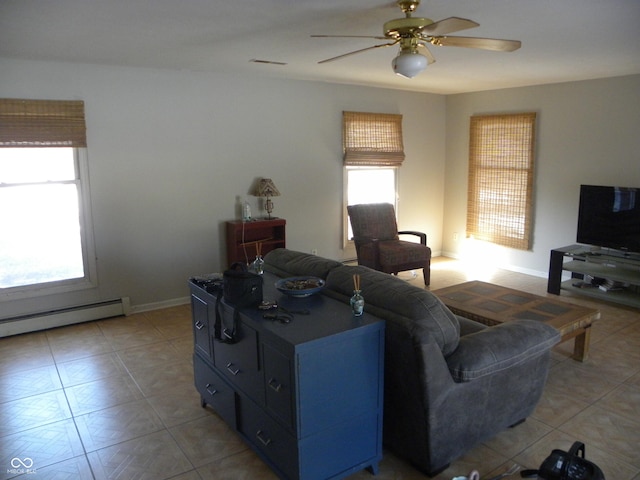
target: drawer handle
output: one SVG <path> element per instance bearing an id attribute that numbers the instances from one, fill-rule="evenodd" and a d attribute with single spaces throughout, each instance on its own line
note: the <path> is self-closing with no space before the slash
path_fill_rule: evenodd
<path id="1" fill-rule="evenodd" d="M 204 328 L 204 324 L 202 322 L 198 321 L 195 324 L 195 326 L 198 330 L 202 330 L 200 329 Z"/>
<path id="2" fill-rule="evenodd" d="M 271 445 L 272 441 L 271 439 L 267 439 L 263 437 L 263 432 L 262 430 L 258 430 L 256 433 L 256 436 L 261 443 L 265 446 Z"/>
<path id="3" fill-rule="evenodd" d="M 206 391 L 212 396 L 219 392 L 214 388 L 212 389 L 209 389 L 214 386 L 211 384 L 207 384 L 205 387 Z"/>
<path id="4" fill-rule="evenodd" d="M 231 362 L 226 365 L 227 370 L 233 375 L 236 376 L 239 372 L 240 374 L 240 369 L 234 369 L 232 368 L 233 362 L 232 364 Z"/>
<path id="5" fill-rule="evenodd" d="M 276 392 L 280 392 L 280 391 L 282 388 L 282 384 L 277 382 L 278 381 L 274 378 L 271 378 L 268 382 L 269 387 L 275 391 Z"/>

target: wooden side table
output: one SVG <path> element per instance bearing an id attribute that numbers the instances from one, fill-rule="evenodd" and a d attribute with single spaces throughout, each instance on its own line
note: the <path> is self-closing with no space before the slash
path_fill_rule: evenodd
<path id="1" fill-rule="evenodd" d="M 274 219 L 265 219 L 253 220 L 248 222 L 236 221 L 226 221 L 226 237 L 227 259 L 228 266 L 236 262 L 240 262 L 250 264 L 255 258 L 259 248 L 262 255 L 277 248 L 286 248 L 286 219 L 276 218 Z"/>

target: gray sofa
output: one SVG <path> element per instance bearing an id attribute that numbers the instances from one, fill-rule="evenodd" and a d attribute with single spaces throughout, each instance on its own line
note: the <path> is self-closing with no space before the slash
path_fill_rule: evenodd
<path id="1" fill-rule="evenodd" d="M 347 303 L 353 292 L 353 273 L 360 274 L 366 312 L 386 320 L 384 420 L 383 440 L 386 447 L 430 476 L 437 474 L 473 447 L 507 428 L 525 420 L 534 409 L 541 396 L 548 374 L 550 350 L 560 339 L 559 333 L 553 328 L 533 320 L 516 320 L 493 327 L 487 327 L 474 321 L 455 315 L 433 294 L 391 275 L 360 266 L 346 266 L 336 261 L 285 249 L 277 249 L 265 255 L 265 269 L 279 276 L 313 275 L 325 279 L 324 294 Z"/>

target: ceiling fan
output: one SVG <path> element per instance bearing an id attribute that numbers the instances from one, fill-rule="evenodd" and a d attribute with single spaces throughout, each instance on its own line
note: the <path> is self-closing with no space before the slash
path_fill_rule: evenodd
<path id="1" fill-rule="evenodd" d="M 404 13 L 406 17 L 392 20 L 385 23 L 383 27 L 384 36 L 336 35 L 311 35 L 311 37 L 327 38 L 331 37 L 348 38 L 369 38 L 387 40 L 389 42 L 379 44 L 353 51 L 320 61 L 320 64 L 337 60 L 348 56 L 383 47 L 399 45 L 400 49 L 399 54 L 392 60 L 392 66 L 395 73 L 404 77 L 411 78 L 423 71 L 427 65 L 436 61 L 426 45 L 463 47 L 506 52 L 517 50 L 521 45 L 521 41 L 489 38 L 448 36 L 451 33 L 480 26 L 472 20 L 456 17 L 451 17 L 435 22 L 429 18 L 413 17 L 413 13 L 419 5 L 421 0 L 397 0 L 397 4 Z"/>

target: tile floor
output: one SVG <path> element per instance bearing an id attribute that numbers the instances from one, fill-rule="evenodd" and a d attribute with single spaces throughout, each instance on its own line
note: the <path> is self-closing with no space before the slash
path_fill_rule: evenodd
<path id="1" fill-rule="evenodd" d="M 192 336 L 189 306 L 183 306 L 0 339 L 0 478 L 51 479 L 251 479 L 275 479 L 274 475 L 210 409 L 202 409 L 192 381 Z M 593 328 L 590 358 L 585 364 L 569 359 L 572 341 L 555 348 L 547 387 L 537 410 L 526 422 L 473 449 L 435 479 L 446 480 L 477 467 L 484 477 L 504 471 L 514 463 L 535 469 L 553 448 L 568 449 L 575 439 L 585 442 L 587 457 L 600 465 L 609 480 L 640 480 L 640 311 L 562 293 L 563 300 L 600 308 L 602 316 Z M 441 258 L 433 261 L 432 290 L 476 278 L 546 296 L 546 279 L 503 271 L 469 276 L 458 261 Z M 386 451 L 377 480 L 408 480 L 428 478 Z M 349 477 L 354 480 L 368 480 L 374 478 L 366 470 Z M 421 278 L 412 279 L 407 272 L 405 279 L 420 286 Z"/>

